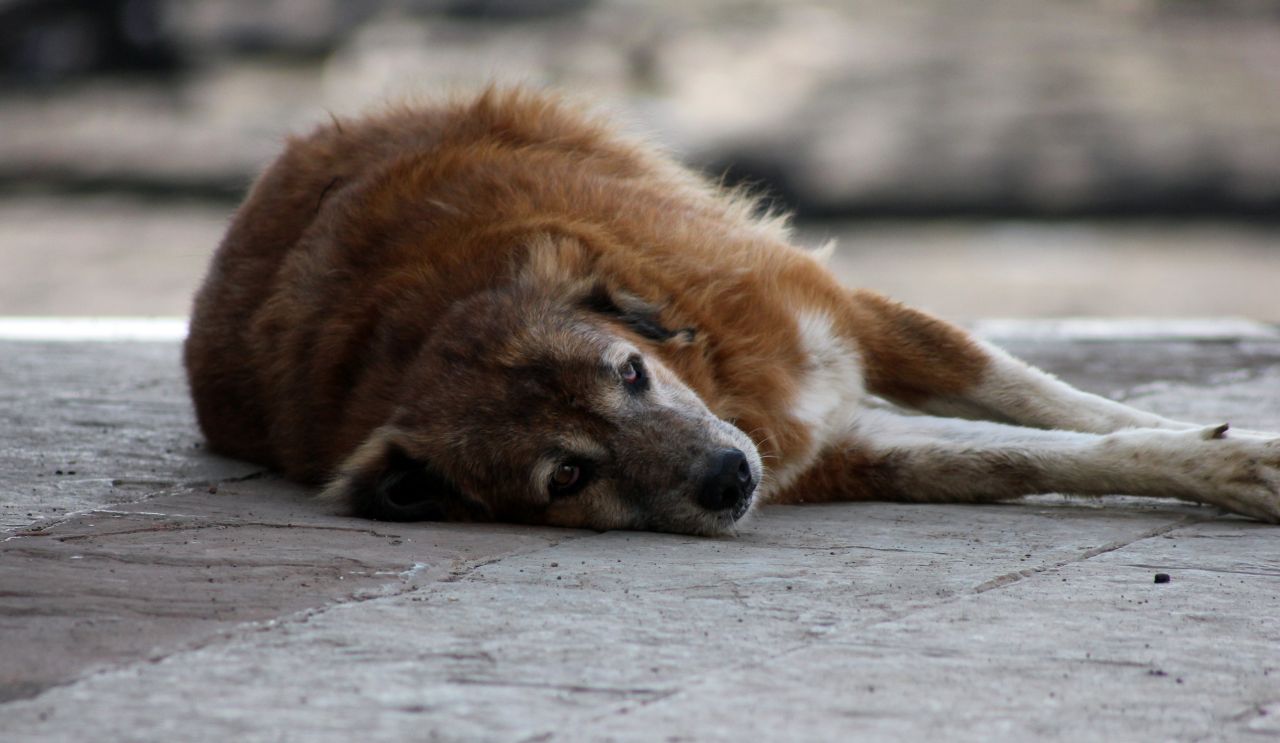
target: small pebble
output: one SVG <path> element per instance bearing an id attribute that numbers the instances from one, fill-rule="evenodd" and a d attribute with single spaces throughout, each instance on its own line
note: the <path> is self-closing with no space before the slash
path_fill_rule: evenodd
<path id="1" fill-rule="evenodd" d="M 1154 582 L 1158 584 L 1163 583 L 1169 583 L 1171 580 L 1171 576 L 1166 573 L 1157 573 L 1154 577 Z"/>

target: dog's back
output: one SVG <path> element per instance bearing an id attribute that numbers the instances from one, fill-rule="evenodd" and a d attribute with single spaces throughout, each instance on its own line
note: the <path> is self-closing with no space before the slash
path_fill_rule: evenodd
<path id="1" fill-rule="evenodd" d="M 400 115 L 322 127 L 307 137 L 290 139 L 284 152 L 259 179 L 237 214 L 214 258 L 194 305 L 189 336 L 185 345 L 185 359 L 198 419 L 212 447 L 223 453 L 275 466 L 286 465 L 271 440 L 274 401 L 264 367 L 287 362 L 280 347 L 271 345 L 291 329 L 268 326 L 278 316 L 277 323 L 289 319 L 289 288 L 281 276 L 294 254 L 307 251 L 303 236 L 322 232 L 334 216 L 324 213 L 325 202 L 343 189 L 361 181 L 411 143 L 438 140 L 441 127 L 440 117 Z M 309 367 L 313 358 L 300 361 Z"/>

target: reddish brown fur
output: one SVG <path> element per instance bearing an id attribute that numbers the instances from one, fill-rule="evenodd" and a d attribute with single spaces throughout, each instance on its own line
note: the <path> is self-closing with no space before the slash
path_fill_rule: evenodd
<path id="1" fill-rule="evenodd" d="M 943 321 L 869 291 L 860 290 L 853 293 L 850 332 L 856 336 L 865 359 L 865 382 L 870 391 L 912 407 L 932 397 L 943 397 L 962 393 L 980 378 L 988 365 L 988 358 L 967 333 Z"/>
<path id="2" fill-rule="evenodd" d="M 752 201 L 707 185 L 652 150 L 621 140 L 599 124 L 548 98 L 516 92 L 491 92 L 470 103 L 434 108 L 407 108 L 321 128 L 291 142 L 252 190 L 225 238 L 196 302 L 185 356 L 199 420 L 214 449 L 275 467 L 301 482 L 322 482 L 406 401 L 440 392 L 429 379 L 404 376 L 441 318 L 463 297 L 531 275 L 548 285 L 600 282 L 658 308 L 663 326 L 696 329 L 692 339 L 659 343 L 632 336 L 631 340 L 657 356 L 719 416 L 749 433 L 770 466 L 779 466 L 810 447 L 809 432 L 787 412 L 806 359 L 795 335 L 794 308 L 820 307 L 862 354 L 868 390 L 908 403 L 961 391 L 981 378 L 987 357 L 959 330 L 868 292 L 851 292 L 837 284 L 810 254 L 787 243 L 783 229 L 756 216 Z M 875 486 L 859 466 L 832 473 L 820 465 L 801 482 L 810 499 L 868 497 Z M 561 242 L 552 252 L 530 255 L 529 244 L 549 236 Z M 449 404 L 466 405 L 467 390 L 452 390 Z M 495 329 L 477 326 L 468 332 L 482 336 Z"/>

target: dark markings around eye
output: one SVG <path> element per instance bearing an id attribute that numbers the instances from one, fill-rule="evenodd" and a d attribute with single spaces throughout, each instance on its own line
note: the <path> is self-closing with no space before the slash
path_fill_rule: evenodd
<path id="1" fill-rule="evenodd" d="M 577 459 L 571 459 L 560 462 L 553 471 L 548 484 L 548 490 L 552 498 L 564 498 L 579 492 L 589 484 L 594 473 L 594 469 L 589 461 Z"/>
<path id="2" fill-rule="evenodd" d="M 649 376 L 641 359 L 637 356 L 633 356 L 624 363 L 619 369 L 619 374 L 624 384 L 630 392 L 638 394 L 649 389 Z"/>

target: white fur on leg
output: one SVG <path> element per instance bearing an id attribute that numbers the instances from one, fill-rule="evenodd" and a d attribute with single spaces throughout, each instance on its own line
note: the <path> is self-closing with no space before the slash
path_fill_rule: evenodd
<path id="1" fill-rule="evenodd" d="M 1156 497 L 1173 497 L 1215 505 L 1262 520 L 1280 523 L 1280 439 L 1235 439 L 1224 437 L 1226 429 L 1221 426 L 1185 430 L 1129 429 L 1103 435 L 1068 431 L 1034 429 L 980 421 L 901 415 L 879 410 L 864 410 L 850 435 L 891 467 L 889 477 L 898 498 L 933 501 L 983 501 L 1050 492 L 1085 495 L 1123 494 Z"/>
<path id="2" fill-rule="evenodd" d="M 932 400 L 921 406 L 923 411 L 933 414 L 1002 421 L 1040 428 L 1105 433 L 1132 428 L 1149 428 L 1179 430 L 1198 428 L 1195 424 L 1179 422 L 1153 414 L 1077 389 L 985 342 L 979 342 L 991 361 L 980 384 L 957 398 Z"/>

